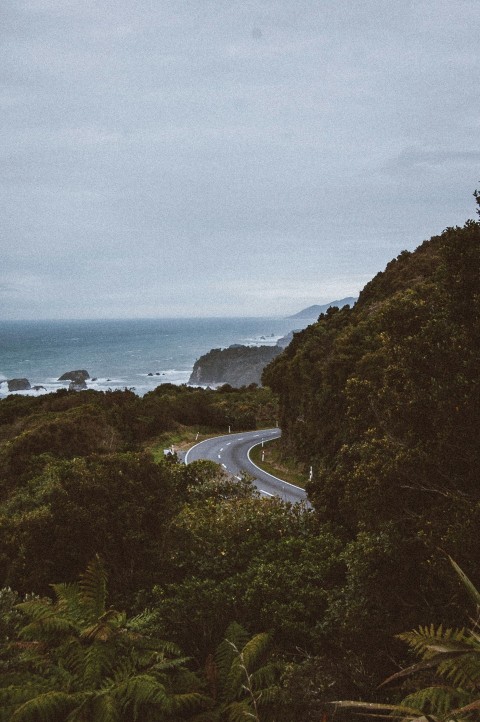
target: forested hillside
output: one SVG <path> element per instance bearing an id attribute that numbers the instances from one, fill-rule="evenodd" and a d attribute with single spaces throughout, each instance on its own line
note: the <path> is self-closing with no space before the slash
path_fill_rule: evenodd
<path id="1" fill-rule="evenodd" d="M 455 590 L 448 581 L 446 554 L 451 555 L 478 580 L 480 513 L 479 495 L 480 365 L 480 223 L 469 220 L 464 227 L 451 228 L 421 245 L 414 253 L 403 252 L 364 288 L 355 307 L 330 311 L 295 337 L 291 345 L 264 371 L 263 382 L 278 394 L 285 453 L 314 468 L 308 491 L 320 522 L 332 524 L 351 549 L 347 574 L 351 573 L 351 608 L 346 605 L 339 616 L 339 631 L 349 628 L 349 643 L 364 649 L 374 640 L 378 655 L 388 648 L 387 636 L 427 619 L 452 620 L 455 616 Z M 358 628 L 351 634 L 354 617 Z"/>
<path id="2" fill-rule="evenodd" d="M 264 371 L 265 388 L 205 390 L 163 385 L 141 399 L 130 392 L 63 391 L 37 398 L 9 396 L 0 405 L 0 720 L 63 722 L 70 720 L 196 720 L 200 722 L 326 720 L 332 712 L 331 700 L 364 698 L 395 702 L 405 697 L 404 689 L 377 690 L 381 681 L 411 660 L 409 649 L 394 635 L 424 623 L 466 624 L 465 594 L 447 559 L 450 554 L 478 585 L 480 506 L 478 488 L 480 409 L 480 224 L 470 221 L 462 228 L 450 228 L 411 253 L 403 252 L 366 286 L 354 308 L 332 309 L 295 337 L 289 347 Z M 285 454 L 314 473 L 308 489 L 313 509 L 260 497 L 248 479 L 232 480 L 211 462 L 196 462 L 187 466 L 151 453 L 172 434 L 216 433 L 271 425 L 277 417 L 279 404 Z M 437 683 L 429 671 L 424 680 Z"/>

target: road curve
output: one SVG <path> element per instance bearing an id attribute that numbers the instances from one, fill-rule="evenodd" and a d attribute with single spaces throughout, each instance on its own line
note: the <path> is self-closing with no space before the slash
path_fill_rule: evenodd
<path id="1" fill-rule="evenodd" d="M 255 484 L 263 496 L 277 496 L 292 503 L 307 501 L 306 491 L 264 471 L 252 462 L 250 458 L 250 452 L 252 448 L 262 443 L 281 436 L 281 429 L 271 429 L 233 434 L 207 439 L 197 444 L 186 452 L 184 461 L 187 464 L 200 459 L 207 459 L 218 463 L 229 473 L 238 478 L 245 472 L 253 477 Z"/>

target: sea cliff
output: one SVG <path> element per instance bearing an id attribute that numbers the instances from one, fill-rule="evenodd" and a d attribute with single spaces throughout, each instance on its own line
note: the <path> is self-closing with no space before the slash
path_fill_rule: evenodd
<path id="1" fill-rule="evenodd" d="M 253 383 L 260 385 L 262 371 L 269 362 L 281 353 L 282 348 L 275 346 L 266 346 L 250 347 L 239 345 L 235 345 L 225 349 L 213 349 L 199 358 L 195 363 L 188 383 L 192 385 L 206 385 L 229 384 L 235 387 L 247 386 Z"/>

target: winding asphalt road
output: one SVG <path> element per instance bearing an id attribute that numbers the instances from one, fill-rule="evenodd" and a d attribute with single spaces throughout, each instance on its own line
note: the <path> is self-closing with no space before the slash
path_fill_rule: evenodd
<path id="1" fill-rule="evenodd" d="M 265 430 L 230 434 L 205 440 L 197 444 L 186 452 L 184 460 L 186 464 L 201 459 L 207 459 L 222 465 L 227 472 L 238 478 L 245 472 L 254 478 L 254 482 L 262 495 L 267 496 L 278 496 L 287 501 L 294 503 L 307 501 L 306 492 L 302 489 L 278 478 L 264 471 L 252 462 L 250 458 L 250 450 L 263 442 L 277 438 L 281 436 L 281 430 L 276 428 Z"/>

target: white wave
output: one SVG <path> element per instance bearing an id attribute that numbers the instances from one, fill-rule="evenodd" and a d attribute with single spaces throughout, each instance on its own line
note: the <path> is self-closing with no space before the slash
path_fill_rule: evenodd
<path id="1" fill-rule="evenodd" d="M 279 339 L 283 338 L 284 334 L 280 335 L 272 335 L 256 337 L 252 337 L 246 338 L 241 341 L 242 344 L 252 347 L 257 346 L 276 346 Z"/>

